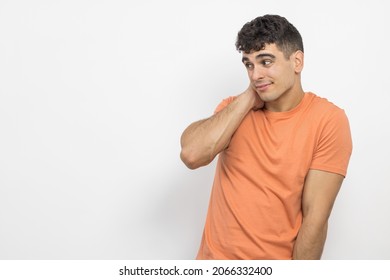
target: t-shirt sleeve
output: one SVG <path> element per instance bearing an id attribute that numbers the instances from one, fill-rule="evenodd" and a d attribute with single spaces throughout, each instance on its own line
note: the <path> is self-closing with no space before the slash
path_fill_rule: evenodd
<path id="1" fill-rule="evenodd" d="M 349 122 L 344 110 L 338 109 L 334 110 L 324 124 L 319 139 L 310 168 L 340 174 L 346 177 L 349 162 L 352 151 L 352 140 Z"/>
<path id="2" fill-rule="evenodd" d="M 216 108 L 214 112 L 214 114 L 215 114 L 221 111 L 233 101 L 237 97 L 235 96 L 231 96 L 227 98 L 222 100 Z"/>

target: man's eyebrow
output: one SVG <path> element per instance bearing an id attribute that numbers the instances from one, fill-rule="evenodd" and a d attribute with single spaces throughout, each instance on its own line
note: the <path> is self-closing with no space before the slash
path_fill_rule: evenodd
<path id="1" fill-rule="evenodd" d="M 277 58 L 276 57 L 275 55 L 268 53 L 262 53 L 260 54 L 259 54 L 254 58 L 259 59 L 265 57 L 269 57 L 273 59 Z M 243 57 L 242 60 L 242 62 L 246 62 L 250 60 L 249 59 L 248 57 Z"/>
<path id="2" fill-rule="evenodd" d="M 265 57 L 271 57 L 273 59 L 277 58 L 276 57 L 275 55 L 268 53 L 262 53 L 258 55 L 257 54 L 256 59 L 257 59 Z"/>

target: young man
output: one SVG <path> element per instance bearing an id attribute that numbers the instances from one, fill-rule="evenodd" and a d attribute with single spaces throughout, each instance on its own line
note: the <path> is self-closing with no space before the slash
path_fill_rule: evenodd
<path id="1" fill-rule="evenodd" d="M 304 53 L 302 39 L 296 28 L 284 18 L 276 15 L 265 15 L 245 24 L 238 34 L 236 46 L 242 54 L 242 61 L 246 68 L 250 83 L 248 88 L 238 96 L 225 99 L 217 108 L 215 114 L 209 118 L 192 123 L 183 133 L 181 140 L 181 159 L 189 168 L 194 169 L 208 164 L 219 154 L 215 177 L 204 231 L 197 259 L 320 259 L 326 238 L 328 221 L 333 205 L 346 173 L 352 149 L 351 135 L 348 120 L 343 110 L 328 101 L 302 89 L 301 74 L 304 63 Z"/>

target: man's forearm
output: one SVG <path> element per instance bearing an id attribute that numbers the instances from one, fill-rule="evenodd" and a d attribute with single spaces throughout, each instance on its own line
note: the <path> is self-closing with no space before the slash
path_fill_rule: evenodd
<path id="1" fill-rule="evenodd" d="M 181 154 L 181 158 L 186 165 L 192 169 L 206 165 L 212 161 L 217 154 L 227 147 L 233 134 L 236 130 L 246 115 L 253 107 L 255 103 L 255 98 L 253 97 L 253 93 L 247 91 L 239 96 L 224 109 L 220 112 L 205 120 L 199 121 L 192 124 L 182 133 L 181 142 L 182 149 Z"/>
<path id="2" fill-rule="evenodd" d="M 327 222 L 325 225 L 316 227 L 317 226 L 308 225 L 303 223 L 296 240 L 293 252 L 293 259 L 298 260 L 318 260 L 321 258 L 327 234 Z"/>

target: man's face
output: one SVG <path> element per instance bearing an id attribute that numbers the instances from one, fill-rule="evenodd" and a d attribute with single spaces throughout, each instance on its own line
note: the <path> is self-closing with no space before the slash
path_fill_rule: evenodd
<path id="1" fill-rule="evenodd" d="M 279 50 L 275 44 L 267 44 L 264 49 L 258 51 L 254 51 L 248 54 L 244 52 L 242 60 L 247 70 L 251 85 L 258 94 L 262 100 L 270 105 L 282 102 L 288 98 L 288 93 L 300 89 L 300 81 L 298 75 L 302 69 L 303 63 L 303 53 L 299 53 L 302 57 L 302 65 L 297 65 L 297 53 L 293 53 L 288 59 L 284 56 L 283 52 Z"/>

